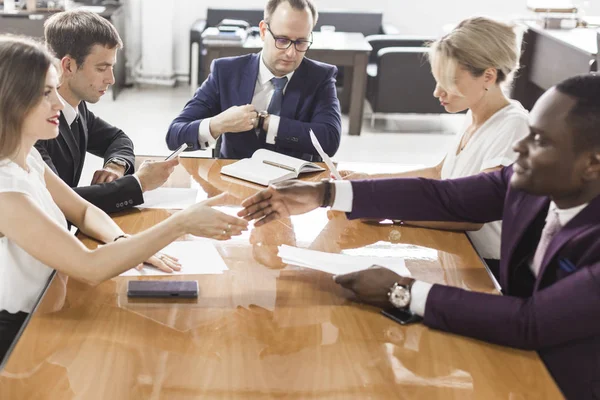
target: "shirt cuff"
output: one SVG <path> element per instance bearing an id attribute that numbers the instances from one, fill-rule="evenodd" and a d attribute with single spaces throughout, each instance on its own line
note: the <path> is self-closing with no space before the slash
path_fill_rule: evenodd
<path id="1" fill-rule="evenodd" d="M 131 175 L 135 178 L 140 188 L 141 193 L 142 191 L 142 197 L 143 195 L 143 190 L 140 179 L 139 178 L 136 174 Z"/>
<path id="2" fill-rule="evenodd" d="M 205 118 L 200 122 L 199 127 L 199 134 L 198 139 L 201 149 L 205 149 L 207 148 L 214 147 L 216 140 L 212 135 L 210 131 L 210 122 L 211 118 Z"/>
<path id="3" fill-rule="evenodd" d="M 425 308 L 428 295 L 433 285 L 429 283 L 417 280 L 413 284 L 411 288 L 411 300 L 409 308 L 411 312 L 424 318 Z"/>
<path id="4" fill-rule="evenodd" d="M 269 115 L 269 125 L 266 137 L 266 143 L 274 145 L 275 144 L 275 140 L 277 136 L 279 124 L 280 122 L 280 116 L 273 115 Z"/>
<path id="5" fill-rule="evenodd" d="M 331 208 L 333 210 L 347 212 L 352 212 L 353 196 L 353 192 L 352 185 L 350 181 L 334 181 L 332 182 L 335 186 L 335 196 L 333 204 Z"/>

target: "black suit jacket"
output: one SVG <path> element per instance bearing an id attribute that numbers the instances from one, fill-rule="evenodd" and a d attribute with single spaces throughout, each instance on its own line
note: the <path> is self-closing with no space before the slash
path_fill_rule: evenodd
<path id="1" fill-rule="evenodd" d="M 109 124 L 89 111 L 85 102 L 81 102 L 78 108 L 80 119 L 80 135 L 74 135 L 62 112 L 60 116 L 59 134 L 55 139 L 38 141 L 35 146 L 51 169 L 66 183 L 71 187 L 82 197 L 106 212 L 114 212 L 143 203 L 143 197 L 141 188 L 135 177 L 128 175 L 109 183 L 81 187 L 77 187 L 80 179 L 85 159 L 86 151 L 104 159 L 105 163 L 112 158 L 116 157 L 126 160 L 129 165 L 127 173 L 131 174 L 134 170 L 134 159 L 133 144 L 129 137 L 121 130 Z"/>

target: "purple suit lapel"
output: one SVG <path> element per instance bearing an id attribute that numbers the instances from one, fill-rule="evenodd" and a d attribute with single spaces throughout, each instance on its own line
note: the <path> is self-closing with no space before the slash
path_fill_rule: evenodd
<path id="1" fill-rule="evenodd" d="M 509 240 L 505 254 L 511 257 L 505 261 L 509 267 L 500 269 L 500 279 L 502 287 L 507 291 L 509 284 L 509 276 L 510 266 L 517 261 L 512 259 L 515 253 L 517 247 L 523 239 L 525 233 L 541 211 L 549 206 L 550 199 L 546 197 L 531 196 L 521 192 L 518 196 L 522 196 L 521 201 L 515 202 L 511 205 L 511 209 L 512 218 L 509 220 L 503 219 L 503 232 L 510 233 L 502 236 L 504 240 Z"/>
<path id="2" fill-rule="evenodd" d="M 594 227 L 594 225 L 600 224 L 600 197 L 597 197 L 563 227 L 551 241 L 545 254 L 543 260 L 539 275 L 536 281 L 534 290 L 538 290 L 541 281 L 548 266 L 561 248 L 570 240 L 576 237 L 585 231 Z"/>

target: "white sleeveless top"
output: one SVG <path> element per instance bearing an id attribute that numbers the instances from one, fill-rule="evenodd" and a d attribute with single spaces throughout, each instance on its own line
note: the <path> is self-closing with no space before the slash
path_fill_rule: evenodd
<path id="1" fill-rule="evenodd" d="M 457 139 L 446 156 L 441 173 L 441 179 L 449 179 L 465 177 L 475 175 L 484 170 L 500 166 L 507 166 L 512 164 L 518 156 L 512 149 L 513 144 L 524 137 L 529 133 L 528 120 L 528 113 L 518 101 L 511 100 L 510 104 L 498 111 L 491 117 L 476 131 L 462 151 L 457 156 L 457 152 L 463 135 L 458 135 Z M 483 258 L 500 259 L 501 221 L 485 224 L 479 231 L 467 232 L 475 247 Z M 470 110 L 466 116 L 463 133 L 472 122 L 472 115 Z"/>
<path id="2" fill-rule="evenodd" d="M 29 313 L 33 310 L 36 301 L 47 282 L 53 270 L 30 255 L 5 236 L 0 239 L 0 309 L 13 313 L 21 311 Z M 13 162 L 8 160 L 0 161 L 0 193 L 9 192 L 16 192 L 26 194 L 52 219 L 67 230 L 67 222 L 62 212 L 54 202 L 46 187 L 44 176 L 45 163 L 37 150 L 33 147 L 26 160 L 29 168 L 29 173 Z M 32 221 L 23 221 L 23 223 L 35 223 Z"/>

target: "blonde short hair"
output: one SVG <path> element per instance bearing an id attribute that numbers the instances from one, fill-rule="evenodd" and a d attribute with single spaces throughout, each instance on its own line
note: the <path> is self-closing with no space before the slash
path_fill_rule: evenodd
<path id="1" fill-rule="evenodd" d="M 451 93 L 460 94 L 455 85 L 456 71 L 461 66 L 467 69 L 473 76 L 479 77 L 489 68 L 494 68 L 498 71 L 496 84 L 510 85 L 514 74 L 518 68 L 520 53 L 520 48 L 514 26 L 483 17 L 475 17 L 464 20 L 448 34 L 431 44 L 428 55 L 433 73 L 439 85 Z"/>

